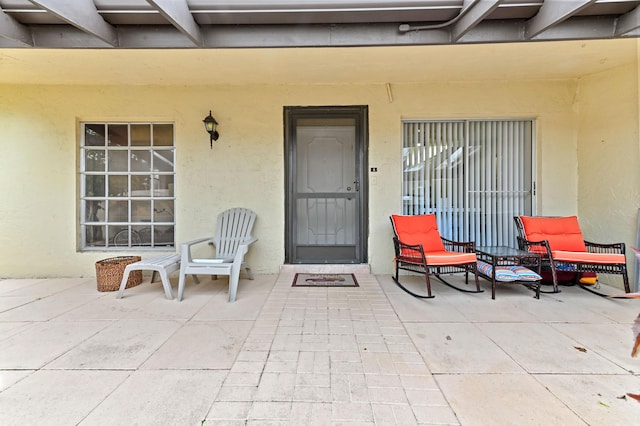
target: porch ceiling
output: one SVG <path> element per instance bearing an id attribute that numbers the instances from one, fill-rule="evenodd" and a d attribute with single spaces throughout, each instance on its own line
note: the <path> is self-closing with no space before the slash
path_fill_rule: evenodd
<path id="1" fill-rule="evenodd" d="M 0 0 L 0 83 L 17 84 L 246 84 L 401 83 L 418 81 L 552 79 L 576 78 L 635 61 L 637 56 L 636 42 L 640 33 L 640 0 L 351 0 L 65 0 Z"/>
<path id="2" fill-rule="evenodd" d="M 17 48 L 222 48 L 434 45 L 618 38 L 640 36 L 640 0 L 349 0 L 317 0 L 307 1 L 281 0 L 0 0 L 0 47 Z"/>
<path id="3" fill-rule="evenodd" d="M 638 54 L 637 38 L 629 39 L 442 46 L 421 46 L 272 49 L 154 49 L 143 50 L 121 49 L 0 49 L 0 84 L 143 85 L 287 84 L 394 84 L 437 81 L 465 81 L 555 79 L 572 79 L 637 62 Z"/>

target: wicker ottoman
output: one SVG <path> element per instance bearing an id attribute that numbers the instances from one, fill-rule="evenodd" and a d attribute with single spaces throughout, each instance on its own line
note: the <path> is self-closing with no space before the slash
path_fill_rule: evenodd
<path id="1" fill-rule="evenodd" d="M 141 256 L 121 256 L 101 260 L 96 263 L 96 270 L 97 288 L 99 292 L 114 291 L 119 289 L 126 266 L 141 260 Z M 126 288 L 130 288 L 141 284 L 142 280 L 142 271 L 132 271 L 129 275 L 127 282 Z"/>

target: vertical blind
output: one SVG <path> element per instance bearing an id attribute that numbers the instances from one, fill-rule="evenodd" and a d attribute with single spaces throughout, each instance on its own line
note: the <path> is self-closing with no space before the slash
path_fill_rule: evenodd
<path id="1" fill-rule="evenodd" d="M 442 236 L 459 241 L 475 241 L 477 246 L 496 245 L 516 246 L 516 230 L 512 220 L 515 215 L 532 215 L 533 207 L 533 120 L 460 120 L 456 121 L 404 121 L 403 126 L 403 214 L 413 215 L 435 213 Z"/>

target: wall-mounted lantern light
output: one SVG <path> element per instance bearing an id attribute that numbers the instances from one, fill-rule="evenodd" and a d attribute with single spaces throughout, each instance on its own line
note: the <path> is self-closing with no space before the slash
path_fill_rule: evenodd
<path id="1" fill-rule="evenodd" d="M 212 115 L 210 110 L 209 114 L 203 121 L 206 130 L 210 135 L 210 144 L 212 149 L 213 141 L 217 141 L 219 137 L 218 131 L 216 130 L 218 123 Z"/>

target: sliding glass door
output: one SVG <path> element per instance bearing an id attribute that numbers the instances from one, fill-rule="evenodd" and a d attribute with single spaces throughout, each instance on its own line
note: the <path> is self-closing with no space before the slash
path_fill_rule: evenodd
<path id="1" fill-rule="evenodd" d="M 444 237 L 460 241 L 475 241 L 477 245 L 499 245 L 516 246 L 516 232 L 513 222 L 513 215 L 532 215 L 535 195 L 534 166 L 534 120 L 469 120 L 435 121 L 403 121 L 403 214 L 414 214 L 436 213 L 441 233 Z"/>

